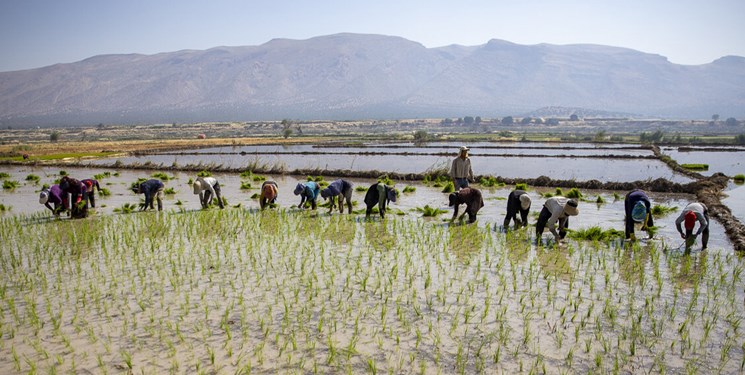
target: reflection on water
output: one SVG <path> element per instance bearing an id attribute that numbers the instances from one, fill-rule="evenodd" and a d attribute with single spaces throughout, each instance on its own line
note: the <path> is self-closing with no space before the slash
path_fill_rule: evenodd
<path id="1" fill-rule="evenodd" d="M 708 164 L 710 168 L 706 171 L 696 171 L 704 175 L 711 175 L 716 172 L 721 172 L 729 176 L 733 176 L 740 173 L 745 173 L 745 152 L 706 152 L 702 151 L 682 152 L 678 151 L 677 148 L 667 147 L 663 147 L 661 150 L 663 154 L 668 155 L 680 164 Z"/>

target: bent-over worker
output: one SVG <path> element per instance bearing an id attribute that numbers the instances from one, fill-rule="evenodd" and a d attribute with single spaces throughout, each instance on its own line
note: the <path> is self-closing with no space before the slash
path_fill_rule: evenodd
<path id="1" fill-rule="evenodd" d="M 449 195 L 449 206 L 454 207 L 454 213 L 450 221 L 452 223 L 457 218 L 460 204 L 466 204 L 466 209 L 465 211 L 468 215 L 468 222 L 471 223 L 475 222 L 477 217 L 477 213 L 484 205 L 482 194 L 478 189 L 466 187 Z"/>
<path id="2" fill-rule="evenodd" d="M 686 249 L 689 249 L 695 242 L 697 236 L 702 234 L 702 248 L 703 250 L 707 249 L 709 236 L 709 221 L 708 209 L 703 203 L 695 202 L 687 205 L 675 221 L 676 227 L 682 238 L 686 240 Z M 697 221 L 699 224 L 699 228 L 695 235 L 692 233 Z M 685 234 L 681 227 L 681 223 L 684 223 L 685 229 Z"/>
<path id="3" fill-rule="evenodd" d="M 513 219 L 515 223 L 515 228 L 519 228 L 521 225 L 527 227 L 528 223 L 528 216 L 531 205 L 531 199 L 526 191 L 517 189 L 509 194 L 507 201 L 506 216 L 504 220 L 503 226 L 506 230 Z M 518 211 L 520 214 L 520 218 L 517 217 Z"/>
<path id="4" fill-rule="evenodd" d="M 381 218 L 385 217 L 386 208 L 389 202 L 396 202 L 396 193 L 394 189 L 381 182 L 377 182 L 370 186 L 365 196 L 364 201 L 367 207 L 366 212 L 366 218 L 369 218 L 375 205 L 378 205 L 378 207 Z"/>
<path id="5" fill-rule="evenodd" d="M 648 231 L 649 239 L 653 237 L 652 232 L 647 229 L 654 226 L 653 218 L 651 212 L 651 203 L 649 198 L 643 190 L 635 189 L 628 193 L 625 197 L 624 203 L 625 209 L 625 239 L 635 239 L 634 230 L 634 223 L 642 223 L 641 230 Z"/>
<path id="6" fill-rule="evenodd" d="M 278 186 L 275 181 L 267 180 L 262 183 L 260 195 L 259 199 L 260 207 L 262 210 L 270 204 L 274 204 L 278 196 Z"/>
<path id="7" fill-rule="evenodd" d="M 222 210 L 225 207 L 221 195 L 221 188 L 217 179 L 213 177 L 198 177 L 192 184 L 194 194 L 199 196 L 201 207 L 207 209 L 212 202 L 213 198 L 216 198 L 219 206 Z"/>
<path id="8" fill-rule="evenodd" d="M 145 204 L 139 208 L 142 210 L 154 209 L 154 204 L 153 199 L 157 200 L 158 206 L 158 211 L 162 211 L 163 205 L 162 201 L 164 194 L 164 185 L 159 179 L 150 179 L 141 183 L 136 187 L 132 188 L 132 191 L 136 194 L 145 194 Z"/>
<path id="9" fill-rule="evenodd" d="M 345 199 L 348 209 L 348 213 L 352 214 L 352 200 L 353 184 L 343 179 L 334 180 L 327 188 L 321 190 L 321 195 L 323 199 L 330 199 L 330 208 L 329 213 L 331 213 L 335 207 L 335 202 L 338 198 L 338 202 L 340 213 L 343 213 L 343 202 Z"/>
<path id="10" fill-rule="evenodd" d="M 547 227 L 554 236 L 557 243 L 564 239 L 566 235 L 566 229 L 569 225 L 569 217 L 578 215 L 578 201 L 574 199 L 569 199 L 562 197 L 550 197 L 544 204 L 536 224 L 536 236 L 537 242 L 540 242 L 545 227 Z M 558 232 L 556 227 L 558 221 Z"/>

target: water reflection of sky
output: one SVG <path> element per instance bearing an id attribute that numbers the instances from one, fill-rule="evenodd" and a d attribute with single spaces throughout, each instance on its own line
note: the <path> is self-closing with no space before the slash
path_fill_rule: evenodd
<path id="1" fill-rule="evenodd" d="M 729 176 L 733 176 L 740 173 L 745 173 L 745 152 L 730 151 L 721 151 L 717 152 L 711 151 L 703 151 L 681 152 L 674 148 L 662 148 L 663 153 L 669 156 L 681 164 L 709 164 L 709 171 L 699 171 L 704 175 L 711 175 L 716 172 L 721 172 Z"/>
<path id="2" fill-rule="evenodd" d="M 11 211 L 0 214 L 0 218 L 18 214 L 41 213 L 45 214 L 49 211 L 38 203 L 38 191 L 43 183 L 51 184 L 59 175 L 60 168 L 22 167 L 0 167 L 0 171 L 11 173 L 10 179 L 22 182 L 14 191 L 0 190 L 0 203 L 11 207 Z M 441 188 L 429 187 L 415 182 L 416 193 L 402 195 L 398 202 L 393 204 L 393 208 L 403 210 L 408 218 L 440 222 L 453 214 L 447 203 L 447 195 L 440 192 Z M 591 202 L 582 202 L 580 206 L 581 214 L 570 222 L 571 228 L 583 228 L 593 226 L 623 230 L 623 200 L 614 201 L 613 193 L 604 191 L 583 191 L 590 201 L 595 201 L 600 194 L 608 203 L 599 206 Z M 111 196 L 98 198 L 97 214 L 115 214 L 113 210 L 125 203 L 138 203 L 141 196 L 134 195 L 128 188 L 130 183 L 140 177 L 148 177 L 150 173 L 143 171 L 119 171 L 121 176 L 102 179 L 101 184 L 112 192 Z M 236 174 L 215 174 L 222 186 L 222 190 L 230 205 L 240 204 L 243 209 L 258 209 L 258 201 L 249 198 L 257 192 L 261 182 L 252 182 L 254 189 L 240 190 L 241 178 Z M 176 195 L 166 195 L 165 210 L 177 210 L 181 208 L 189 210 L 199 210 L 199 202 L 186 182 L 195 175 L 188 173 L 167 173 L 176 178 L 165 183 L 176 190 Z M 500 226 L 504 218 L 508 188 L 493 189 L 483 188 L 485 206 L 479 214 L 479 225 Z M 296 183 L 305 178 L 293 176 L 269 176 L 279 183 L 278 205 L 288 207 L 299 204 L 299 198 L 291 193 Z M 681 241 L 673 224 L 677 214 L 673 213 L 666 217 L 654 219 L 660 231 L 657 237 L 675 248 Z M 653 203 L 684 207 L 694 196 L 650 193 Z M 713 219 L 711 233 L 710 248 L 731 250 L 731 246 L 720 224 Z M 422 219 L 414 209 L 425 205 L 439 207 L 449 211 L 438 219 Z M 107 169 L 70 169 L 66 172 L 77 178 L 88 178 Z M 545 200 L 536 190 L 530 190 L 533 201 L 533 211 L 537 212 Z M 355 191 L 352 198 L 359 203 L 354 209 L 363 208 L 364 192 Z M 26 183 L 24 178 L 29 174 L 35 174 L 41 177 L 40 184 Z M 368 186 L 374 181 L 367 179 L 349 179 L 356 185 Z M 741 220 L 743 211 L 742 206 L 744 197 L 739 199 Z M 401 182 L 397 185 L 401 190 L 406 183 Z M 534 224 L 536 216 L 531 216 L 529 220 Z M 175 205 L 178 200 L 183 202 L 182 206 Z M 537 189 L 541 191 L 553 191 L 550 189 Z M 741 198 L 745 195 L 738 193 Z"/>
<path id="3" fill-rule="evenodd" d="M 246 168 L 254 164 L 283 167 L 287 170 L 304 169 L 349 170 L 376 170 L 388 172 L 411 173 L 420 173 L 437 168 L 449 168 L 453 156 L 418 155 L 414 156 L 388 155 L 335 155 L 331 153 L 320 155 L 285 155 L 226 154 L 218 155 L 153 155 L 94 160 L 89 163 L 96 165 L 106 165 L 118 160 L 125 164 L 150 162 L 164 166 L 196 164 L 212 165 L 233 168 Z M 675 173 L 659 160 L 566 158 L 506 157 L 481 157 L 473 156 L 472 161 L 473 172 L 478 175 L 491 175 L 512 178 L 533 178 L 544 176 L 556 179 L 566 179 L 612 181 L 632 181 L 663 178 L 676 182 L 691 182 L 689 178 Z"/>

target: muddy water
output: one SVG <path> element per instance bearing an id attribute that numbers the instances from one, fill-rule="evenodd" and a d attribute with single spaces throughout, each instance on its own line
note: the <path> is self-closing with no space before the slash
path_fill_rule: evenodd
<path id="1" fill-rule="evenodd" d="M 402 173 L 420 173 L 439 168 L 448 168 L 454 157 L 425 155 L 417 156 L 382 155 L 264 155 L 260 156 L 249 154 L 208 155 L 152 155 L 111 159 L 100 159 L 89 162 L 93 165 L 109 165 L 118 160 L 126 165 L 134 163 L 151 163 L 164 166 L 196 164 L 210 165 L 234 168 L 246 168 L 250 165 L 282 166 L 285 170 L 306 169 L 350 170 L 362 171 L 369 170 L 380 170 Z M 474 173 L 516 178 L 535 178 L 543 176 L 559 179 L 618 181 L 622 182 L 661 178 L 680 183 L 691 182 L 690 178 L 673 172 L 663 163 L 657 160 L 597 159 L 565 158 L 534 158 L 474 156 L 471 161 Z"/>
<path id="2" fill-rule="evenodd" d="M 38 192 L 43 184 L 52 184 L 59 176 L 60 168 L 43 168 L 18 167 L 0 169 L 12 175 L 9 179 L 21 182 L 21 186 L 13 191 L 0 190 L 0 203 L 13 208 L 4 215 L 50 212 L 38 202 Z M 623 230 L 623 200 L 614 201 L 613 192 L 601 191 L 585 191 L 586 198 L 592 202 L 581 202 L 582 215 L 571 219 L 571 228 L 598 226 Z M 96 215 L 112 215 L 115 209 L 126 203 L 138 203 L 142 195 L 137 196 L 128 190 L 130 183 L 141 177 L 149 177 L 149 173 L 123 170 L 118 177 L 111 177 L 100 180 L 101 186 L 109 189 L 113 195 L 106 197 L 97 196 Z M 440 188 L 413 183 L 417 190 L 413 193 L 402 194 L 400 200 L 391 206 L 411 218 L 422 216 L 414 209 L 428 205 L 448 210 L 439 220 L 446 220 L 453 213 L 447 206 L 447 195 L 442 193 Z M 164 203 L 166 210 L 199 210 L 200 205 L 187 182 L 195 175 L 176 172 L 168 175 L 175 179 L 165 182 L 166 187 L 175 189 L 176 194 L 165 196 Z M 240 204 L 242 208 L 258 209 L 258 201 L 249 197 L 258 192 L 261 182 L 251 182 L 253 189 L 240 190 L 241 178 L 235 174 L 215 174 L 222 186 L 222 193 L 231 206 Z M 501 226 L 506 208 L 506 198 L 509 193 L 509 187 L 499 189 L 482 188 L 486 204 L 479 215 L 479 221 L 482 225 Z M 293 176 L 265 176 L 278 182 L 280 193 L 277 203 L 282 207 L 297 205 L 300 199 L 291 193 L 298 181 L 305 178 Z M 657 219 L 655 224 L 660 228 L 656 241 L 664 241 L 675 248 L 681 243 L 674 225 L 675 213 L 667 217 Z M 709 247 L 713 249 L 731 250 L 731 246 L 720 224 L 712 220 L 711 235 Z M 651 193 L 654 204 L 683 207 L 694 197 L 680 194 L 667 195 Z M 93 169 L 67 169 L 68 174 L 80 179 L 91 178 L 95 174 L 115 170 Z M 538 212 L 545 199 L 540 197 L 540 192 L 554 192 L 550 189 L 531 190 L 534 212 Z M 364 192 L 354 191 L 354 200 L 358 202 L 355 209 L 364 209 Z M 41 177 L 40 184 L 26 183 L 25 179 L 30 173 Z M 368 186 L 374 181 L 350 179 L 355 185 Z M 607 203 L 600 205 L 594 203 L 599 194 Z M 407 183 L 400 183 L 397 187 L 402 190 Z M 530 222 L 535 223 L 535 217 L 531 216 Z M 622 197 L 625 192 L 618 192 Z"/>
<path id="3" fill-rule="evenodd" d="M 435 220 L 360 220 L 357 216 L 230 209 L 121 215 L 99 215 L 83 221 L 0 220 L 4 244 L 0 251 L 2 310 L 0 373 L 397 373 L 449 374 L 454 373 L 735 373 L 741 369 L 745 288 L 745 260 L 721 249 L 687 255 L 645 244 L 631 248 L 573 242 L 561 247 L 534 247 L 521 231 L 503 235 L 481 220 L 478 225 L 446 226 Z M 441 201 L 435 189 L 421 188 L 421 200 Z M 487 208 L 501 191 L 488 192 Z"/>
<path id="4" fill-rule="evenodd" d="M 728 198 L 722 199 L 722 203 L 729 207 L 733 214 L 740 222 L 745 223 L 745 185 L 735 185 L 732 189 L 728 189 L 723 193 L 727 195 Z"/>

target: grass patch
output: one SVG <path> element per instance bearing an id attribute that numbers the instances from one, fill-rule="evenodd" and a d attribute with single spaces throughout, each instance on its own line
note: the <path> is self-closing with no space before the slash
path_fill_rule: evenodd
<path id="1" fill-rule="evenodd" d="M 692 163 L 690 164 L 681 164 L 681 167 L 685 169 L 699 171 L 706 171 L 710 168 L 708 164 L 698 164 Z"/>

